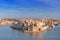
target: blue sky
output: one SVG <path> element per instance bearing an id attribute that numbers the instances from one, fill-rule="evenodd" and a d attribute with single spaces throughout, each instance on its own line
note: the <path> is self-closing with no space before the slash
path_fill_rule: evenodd
<path id="1" fill-rule="evenodd" d="M 60 0 L 0 0 L 0 18 L 19 18 L 23 17 L 21 18 L 26 17 L 33 17 L 36 18 L 34 17 L 39 18 L 59 18 L 60 16 Z"/>

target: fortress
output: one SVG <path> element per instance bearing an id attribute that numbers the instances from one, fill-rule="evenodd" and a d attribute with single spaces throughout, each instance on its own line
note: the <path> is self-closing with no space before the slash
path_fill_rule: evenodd
<path id="1" fill-rule="evenodd" d="M 60 22 L 54 19 L 44 19 L 32 18 L 19 18 L 21 19 L 13 18 L 9 19 L 11 18 L 3 18 L 5 19 L 0 19 L 0 25 L 11 25 L 11 28 L 19 30 L 26 32 L 37 32 L 44 31 L 48 29 L 54 28 L 56 24 L 59 24 Z"/>
<path id="2" fill-rule="evenodd" d="M 46 20 L 44 21 L 40 19 L 28 18 L 23 19 L 25 18 L 23 18 L 13 24 L 12 27 L 13 29 L 17 29 L 25 32 L 38 32 L 43 31 L 48 29 L 53 28 L 55 27 L 53 23 L 54 22 L 50 20 Z"/>

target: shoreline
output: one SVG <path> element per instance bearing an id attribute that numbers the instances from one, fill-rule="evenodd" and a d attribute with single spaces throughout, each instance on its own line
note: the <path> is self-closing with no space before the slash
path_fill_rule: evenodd
<path id="1" fill-rule="evenodd" d="M 49 19 L 50 20 L 42 20 L 42 21 L 39 19 L 40 20 L 36 19 L 29 18 L 25 19 L 23 18 L 13 24 L 12 27 L 14 29 L 20 30 L 24 32 L 30 32 L 28 31 L 33 32 L 38 32 L 43 31 L 48 29 L 55 28 L 55 25 L 53 21 Z M 56 23 L 56 22 L 55 21 L 55 23 Z"/>

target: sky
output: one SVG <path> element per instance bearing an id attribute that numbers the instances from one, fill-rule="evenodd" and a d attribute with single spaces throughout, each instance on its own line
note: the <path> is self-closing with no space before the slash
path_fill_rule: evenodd
<path id="1" fill-rule="evenodd" d="M 0 18 L 25 18 L 29 17 L 36 18 L 60 18 L 60 0 L 0 0 Z"/>

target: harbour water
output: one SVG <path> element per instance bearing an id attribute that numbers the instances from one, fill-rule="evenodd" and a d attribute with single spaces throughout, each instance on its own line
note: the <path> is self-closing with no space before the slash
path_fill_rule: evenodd
<path id="1" fill-rule="evenodd" d="M 60 26 L 57 26 L 53 29 L 42 32 L 38 33 L 25 33 L 18 30 L 13 30 L 15 29 L 10 28 L 10 26 L 0 26 L 0 40 L 59 40 L 60 38 Z"/>

